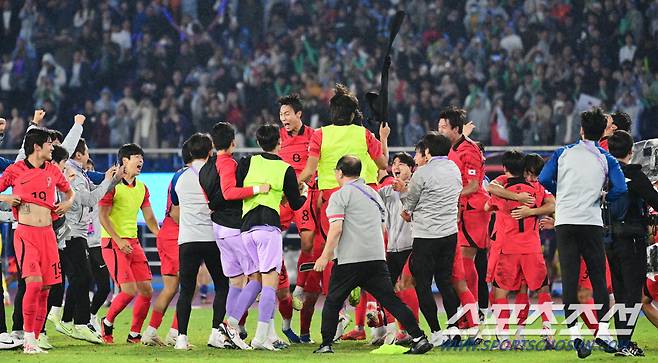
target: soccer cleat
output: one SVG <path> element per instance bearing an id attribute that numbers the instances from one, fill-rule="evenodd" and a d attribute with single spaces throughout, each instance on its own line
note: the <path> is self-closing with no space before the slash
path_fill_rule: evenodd
<path id="1" fill-rule="evenodd" d="M 21 346 L 23 341 L 19 341 L 12 338 L 9 334 L 5 332 L 0 334 L 0 350 L 7 350 L 14 349 Z"/>
<path id="2" fill-rule="evenodd" d="M 264 350 L 275 351 L 279 351 L 279 349 L 275 347 L 274 346 L 270 341 L 266 340 L 262 341 L 258 341 L 257 339 L 253 339 L 251 343 L 251 347 L 255 350 Z"/>
<path id="3" fill-rule="evenodd" d="M 147 346 L 163 346 L 166 344 L 157 336 L 157 331 L 151 332 L 150 333 L 148 328 L 147 330 L 140 340 L 141 343 Z M 130 337 L 130 335 L 128 339 L 132 339 Z"/>
<path id="4" fill-rule="evenodd" d="M 128 334 L 126 341 L 127 343 L 132 344 L 137 344 L 141 343 L 142 337 L 141 333 L 135 336 Z"/>
<path id="5" fill-rule="evenodd" d="M 112 344 L 114 343 L 113 338 L 113 326 L 107 325 L 105 322 L 105 318 L 103 318 L 101 322 L 101 336 L 105 344 Z"/>
<path id="6" fill-rule="evenodd" d="M 56 331 L 62 334 L 73 338 L 73 323 L 71 322 L 59 322 L 61 323 L 55 325 L 55 327 Z"/>
<path id="7" fill-rule="evenodd" d="M 41 333 L 38 339 L 37 346 L 41 349 L 45 350 L 49 350 L 54 348 L 49 342 L 48 336 L 46 334 L 42 333 Z"/>
<path id="8" fill-rule="evenodd" d="M 422 337 L 415 339 L 412 340 L 412 345 L 409 351 L 405 352 L 405 354 L 424 354 L 431 350 L 432 350 L 433 346 L 424 335 Z"/>
<path id="9" fill-rule="evenodd" d="M 300 340 L 301 344 L 315 344 L 315 342 L 311 339 L 310 334 L 303 334 L 305 335 L 300 335 Z"/>
<path id="10" fill-rule="evenodd" d="M 577 352 L 577 354 L 580 359 L 584 359 L 588 357 L 592 352 L 591 345 L 589 344 L 585 344 L 585 343 L 582 339 L 578 338 L 577 337 L 574 341 L 574 347 Z"/>
<path id="11" fill-rule="evenodd" d="M 636 342 L 631 341 L 629 345 L 633 348 L 635 356 L 642 357 L 646 356 L 645 355 L 644 351 L 638 346 Z"/>
<path id="12" fill-rule="evenodd" d="M 359 341 L 366 340 L 366 334 L 364 330 L 356 328 L 344 334 L 341 338 L 341 340 L 350 341 L 354 340 L 355 341 Z"/>
<path id="13" fill-rule="evenodd" d="M 300 337 L 291 329 L 286 329 L 288 330 L 282 330 L 283 333 L 292 344 L 297 344 L 301 343 Z"/>
<path id="14" fill-rule="evenodd" d="M 22 343 L 23 345 L 24 339 L 24 331 L 22 330 L 18 330 L 20 331 L 15 330 L 10 333 L 10 337 L 11 337 L 13 341 Z"/>
<path id="15" fill-rule="evenodd" d="M 361 291 L 360 287 L 357 287 L 351 291 L 349 296 L 348 297 L 348 302 L 351 306 L 355 307 L 359 304 L 361 297 Z"/>
<path id="16" fill-rule="evenodd" d="M 373 328 L 382 326 L 383 317 L 381 312 L 378 308 L 376 302 L 368 302 L 366 309 L 366 316 L 367 326 Z"/>
<path id="17" fill-rule="evenodd" d="M 38 345 L 31 343 L 25 343 L 23 346 L 23 353 L 26 354 L 32 355 L 37 354 L 47 354 L 48 352 L 38 347 Z"/>
<path id="18" fill-rule="evenodd" d="M 212 348 L 223 349 L 232 347 L 231 343 L 227 348 L 227 339 L 219 330 L 213 329 L 209 337 L 208 341 L 207 346 Z"/>
<path id="19" fill-rule="evenodd" d="M 100 332 L 101 330 L 100 323 L 97 316 L 93 315 L 92 315 L 90 319 L 90 323 L 92 326 L 94 331 L 96 332 Z"/>
<path id="20" fill-rule="evenodd" d="M 101 336 L 96 332 L 92 330 L 89 326 L 73 326 L 72 336 L 73 338 L 86 341 L 95 344 L 102 344 L 103 340 Z"/>
<path id="21" fill-rule="evenodd" d="M 164 344 L 167 346 L 175 346 L 176 344 L 176 340 L 178 336 L 176 333 L 175 335 L 170 331 L 165 339 Z"/>
<path id="22" fill-rule="evenodd" d="M 286 349 L 287 349 L 291 346 L 290 345 L 282 341 L 277 339 L 278 340 L 271 340 L 272 345 L 277 349 L 281 350 Z"/>
<path id="23" fill-rule="evenodd" d="M 330 353 L 334 353 L 334 352 L 331 345 L 322 345 L 312 353 L 317 354 L 321 354 Z"/>
<path id="24" fill-rule="evenodd" d="M 399 331 L 395 337 L 395 344 L 398 345 L 406 346 L 410 344 L 411 344 L 413 338 L 405 331 L 403 330 Z"/>
<path id="25" fill-rule="evenodd" d="M 599 338 L 595 338 L 595 343 L 602 348 L 605 353 L 607 353 L 612 354 L 617 352 L 618 350 L 615 345 L 617 344 L 613 341 L 607 341 L 603 339 Z"/>
<path id="26" fill-rule="evenodd" d="M 345 330 L 349 325 L 351 322 L 351 318 L 349 315 L 345 314 L 343 310 L 342 309 L 339 315 L 339 319 L 336 333 L 334 337 L 333 342 L 336 342 L 340 340 Z"/>
<path id="27" fill-rule="evenodd" d="M 179 350 L 190 350 L 190 346 L 188 342 L 188 337 L 185 335 L 180 335 L 176 338 L 176 342 L 174 348 L 174 349 Z"/>
<path id="28" fill-rule="evenodd" d="M 60 311 L 59 313 L 55 311 L 54 307 L 53 309 L 51 309 L 47 316 L 47 320 L 51 322 L 56 328 L 62 324 L 62 319 L 61 321 L 62 315 L 61 308 L 59 309 Z"/>
<path id="29" fill-rule="evenodd" d="M 450 338 L 442 333 L 441 331 L 435 331 L 437 332 L 432 332 L 431 336 L 429 340 L 433 347 L 440 347 L 449 342 L 450 342 Z"/>
<path id="30" fill-rule="evenodd" d="M 221 323 L 219 329 L 220 333 L 224 335 L 238 348 L 242 350 L 251 350 L 252 348 L 241 339 L 240 334 L 227 323 Z"/>

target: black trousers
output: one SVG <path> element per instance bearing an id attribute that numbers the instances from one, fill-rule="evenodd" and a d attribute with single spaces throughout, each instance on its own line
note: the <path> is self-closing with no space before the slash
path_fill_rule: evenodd
<path id="1" fill-rule="evenodd" d="M 606 246 L 606 252 L 610 269 L 611 276 L 615 299 L 616 304 L 624 304 L 627 309 L 635 307 L 640 308 L 642 300 L 644 283 L 646 279 L 646 238 L 642 237 L 617 238 L 612 244 Z M 630 330 L 630 334 L 623 334 L 617 333 L 620 346 L 625 346 L 630 342 L 635 328 L 635 324 L 629 324 L 627 320 L 623 321 L 620 320 L 620 313 L 614 314 L 615 326 L 617 330 L 623 329 Z"/>
<path id="2" fill-rule="evenodd" d="M 395 252 L 387 252 L 386 259 L 387 266 L 390 274 L 392 284 L 395 285 L 402 272 L 407 260 L 411 254 L 411 249 L 408 250 Z"/>
<path id="3" fill-rule="evenodd" d="M 412 312 L 395 294 L 389 271 L 384 260 L 342 264 L 334 264 L 330 280 L 329 289 L 322 312 L 321 332 L 323 339 L 323 345 L 331 345 L 337 329 L 339 312 L 351 291 L 358 286 L 367 291 L 405 327 L 410 335 L 415 338 L 424 334 L 418 325 Z"/>
<path id="4" fill-rule="evenodd" d="M 595 304 L 601 304 L 602 308 L 597 313 L 600 320 L 609 312 L 609 299 L 605 277 L 605 252 L 603 242 L 603 227 L 591 225 L 558 225 L 556 229 L 556 233 L 563 287 L 563 301 L 565 305 L 565 316 L 569 317 L 576 312 L 570 305 L 579 303 L 577 295 L 580 265 L 580 257 L 584 259 L 592 286 Z M 577 322 L 574 321 L 567 326 L 571 327 Z"/>
<path id="5" fill-rule="evenodd" d="M 90 313 L 96 315 L 107 299 L 110 292 L 110 278 L 109 271 L 103 259 L 101 247 L 95 247 L 87 248 L 90 271 L 93 277 L 94 283 L 96 286 L 94 295 L 90 307 Z"/>
<path id="6" fill-rule="evenodd" d="M 62 320 L 68 322 L 73 320 L 76 325 L 85 325 L 89 323 L 90 315 L 89 288 L 91 280 L 91 276 L 87 254 L 87 243 L 85 238 L 80 237 L 76 237 L 67 241 L 62 256 L 66 266 L 65 273 L 69 283 L 66 292 L 66 298 Z"/>
<path id="7" fill-rule="evenodd" d="M 215 242 L 190 242 L 179 245 L 180 273 L 180 293 L 176 307 L 176 312 L 178 320 L 180 334 L 186 335 L 191 311 L 191 306 L 196 286 L 197 277 L 200 266 L 204 261 L 212 279 L 215 290 L 215 297 L 213 303 L 213 315 L 212 328 L 218 328 L 222 322 L 226 313 L 226 301 L 228 293 L 228 278 L 223 274 L 220 257 L 220 252 Z"/>
<path id="8" fill-rule="evenodd" d="M 474 297 L 478 299 L 478 304 L 480 308 L 486 308 L 489 304 L 489 289 L 486 280 L 488 260 L 488 249 L 478 249 L 475 259 L 475 264 L 478 275 L 478 296 Z"/>
<path id="9" fill-rule="evenodd" d="M 446 237 L 429 239 L 421 238 L 414 239 L 411 261 L 411 271 L 416 281 L 416 292 L 418 297 L 420 309 L 432 332 L 441 331 L 438 317 L 438 309 L 432 291 L 432 279 L 434 279 L 443 299 L 443 304 L 449 319 L 457 313 L 460 302 L 452 283 L 452 276 L 457 238 L 457 233 Z"/>

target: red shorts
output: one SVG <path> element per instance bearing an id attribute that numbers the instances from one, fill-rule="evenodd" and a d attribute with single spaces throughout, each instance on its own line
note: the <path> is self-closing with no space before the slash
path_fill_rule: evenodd
<path id="1" fill-rule="evenodd" d="M 178 226 L 173 223 L 164 223 L 157 237 L 156 242 L 157 249 L 161 264 L 160 270 L 162 275 L 170 275 L 174 276 L 179 274 L 179 257 L 178 234 Z"/>
<path id="2" fill-rule="evenodd" d="M 400 278 L 398 279 L 400 279 L 403 277 L 412 277 L 413 275 L 410 270 L 410 262 L 411 254 L 407 259 L 404 266 L 403 267 Z"/>
<path id="3" fill-rule="evenodd" d="M 62 275 L 61 264 L 58 251 L 56 237 L 52 226 L 38 227 L 30 226 L 22 224 L 18 224 L 14 234 L 14 248 L 22 277 L 41 277 L 44 286 L 54 285 L 62 282 Z"/>
<path id="4" fill-rule="evenodd" d="M 497 243 L 492 243 L 489 250 L 487 265 L 487 269 L 486 282 L 492 283 L 494 279 L 494 273 L 497 262 L 499 257 L 501 253 L 501 249 Z"/>
<path id="5" fill-rule="evenodd" d="M 466 279 L 465 272 L 463 265 L 461 248 L 457 245 L 455 252 L 455 257 L 453 261 L 452 282 L 464 281 Z"/>
<path id="6" fill-rule="evenodd" d="M 115 282 L 119 284 L 130 282 L 150 281 L 152 277 L 148 262 L 143 249 L 138 239 L 125 239 L 130 242 L 133 251 L 128 255 L 119 250 L 115 242 L 109 238 L 102 238 L 102 252 L 103 258 L 108 268 L 110 275 Z"/>
<path id="7" fill-rule="evenodd" d="M 308 197 L 304 205 L 298 210 L 294 212 L 288 203 L 287 203 L 280 206 L 280 221 L 282 230 L 286 230 L 290 228 L 290 224 L 294 221 L 298 231 L 306 230 L 309 231 L 314 231 L 316 227 L 316 221 L 318 217 L 317 200 L 321 192 L 317 189 L 309 190 Z"/>
<path id="8" fill-rule="evenodd" d="M 578 286 L 583 289 L 587 289 L 592 290 L 592 286 L 587 269 L 585 264 L 584 259 L 581 258 L 581 262 L 579 276 L 579 282 Z M 606 256 L 606 284 L 607 290 L 609 294 L 613 291 L 612 287 L 610 271 Z"/>
<path id="9" fill-rule="evenodd" d="M 490 213 L 478 210 L 469 210 L 461 213 L 458 222 L 458 246 L 463 247 L 472 247 L 480 249 L 486 249 L 489 238 L 489 229 Z"/>
<path id="10" fill-rule="evenodd" d="M 645 295 L 650 298 L 654 301 L 658 301 L 658 281 L 653 281 L 647 277 L 645 285 Z"/>
<path id="11" fill-rule="evenodd" d="M 281 271 L 279 275 L 278 287 L 277 290 L 284 289 L 288 289 L 290 288 L 290 284 L 285 264 L 285 260 L 282 263 Z"/>
<path id="12" fill-rule="evenodd" d="M 504 254 L 500 253 L 493 274 L 495 286 L 508 291 L 518 291 L 521 287 L 522 283 L 526 283 L 529 290 L 535 291 L 547 284 L 547 270 L 542 253 L 530 254 Z"/>

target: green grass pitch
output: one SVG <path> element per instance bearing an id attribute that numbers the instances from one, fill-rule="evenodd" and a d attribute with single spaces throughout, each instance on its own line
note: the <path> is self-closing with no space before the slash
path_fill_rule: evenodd
<path id="1" fill-rule="evenodd" d="M 578 360 L 574 351 L 487 351 L 483 352 L 465 351 L 443 351 L 436 349 L 423 356 L 387 356 L 368 354 L 375 348 L 364 342 L 343 342 L 334 345 L 335 354 L 318 356 L 311 353 L 319 345 L 294 345 L 289 349 L 278 352 L 223 350 L 210 348 L 206 345 L 211 326 L 212 311 L 208 308 L 193 309 L 189 327 L 189 340 L 195 347 L 190 351 L 176 351 L 170 347 L 149 347 L 141 345 L 132 345 L 125 342 L 132 313 L 128 308 L 117 318 L 114 333 L 115 345 L 95 345 L 71 339 L 56 332 L 52 324 L 48 323 L 47 328 L 51 344 L 56 347 L 46 355 L 32 356 L 23 355 L 21 351 L 0 351 L 0 362 L 84 362 L 93 363 L 110 362 L 114 363 L 133 362 L 145 363 L 150 362 L 173 362 L 177 363 L 216 360 L 242 362 L 298 362 L 323 361 L 356 363 L 361 362 L 411 362 L 422 361 L 461 362 L 562 362 Z M 587 358 L 587 362 L 608 361 L 614 358 L 625 362 L 638 361 L 658 361 L 658 333 L 645 317 L 641 317 L 634 337 L 645 351 L 647 358 L 620 358 L 597 351 Z M 312 337 L 317 343 L 320 339 L 320 311 L 316 311 L 312 327 Z M 169 309 L 160 328 L 160 336 L 164 337 L 168 331 L 173 309 Z M 253 309 L 248 320 L 249 340 L 254 333 L 257 311 Z M 298 312 L 293 317 L 293 329 L 299 331 Z M 427 327 L 422 318 L 424 328 L 427 332 Z M 12 315 L 9 309 L 7 316 Z M 280 319 L 276 326 L 280 327 Z M 348 329 L 354 328 L 352 323 Z"/>

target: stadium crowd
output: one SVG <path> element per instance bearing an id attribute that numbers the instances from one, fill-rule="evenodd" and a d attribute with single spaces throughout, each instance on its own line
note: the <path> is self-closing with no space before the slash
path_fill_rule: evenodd
<path id="1" fill-rule="evenodd" d="M 474 136 L 484 144 L 555 145 L 577 140 L 578 101 L 584 94 L 599 100 L 605 109 L 625 111 L 634 119 L 633 136 L 646 138 L 658 135 L 652 110 L 658 106 L 658 69 L 652 61 L 658 54 L 658 2 L 621 0 L 592 1 L 544 0 L 393 1 L 347 0 L 320 1 L 224 0 L 150 1 L 84 0 L 37 1 L 3 0 L 0 36 L 0 115 L 9 121 L 8 135 L 2 147 L 18 148 L 33 108 L 45 108 L 48 128 L 65 129 L 73 115 L 83 112 L 94 126 L 83 134 L 92 148 L 116 147 L 131 139 L 147 148 L 180 147 L 184 139 L 196 131 L 208 131 L 216 119 L 226 120 L 238 128 L 238 146 L 255 146 L 255 131 L 260 124 L 276 120 L 276 97 L 299 91 L 309 104 L 308 114 L 314 127 L 328 120 L 328 102 L 334 82 L 344 82 L 362 98 L 366 91 L 378 89 L 381 53 L 387 32 L 387 21 L 393 10 L 403 8 L 409 14 L 394 48 L 390 85 L 392 122 L 391 145 L 412 146 L 437 118 L 439 109 L 450 104 L 463 106 L 477 127 Z"/>

